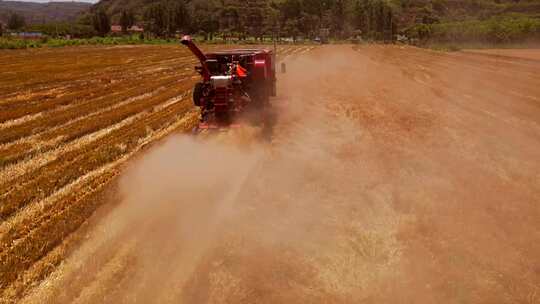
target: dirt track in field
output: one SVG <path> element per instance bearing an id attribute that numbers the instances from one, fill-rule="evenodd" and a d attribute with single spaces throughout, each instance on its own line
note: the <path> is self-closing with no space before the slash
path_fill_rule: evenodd
<path id="1" fill-rule="evenodd" d="M 531 60 L 536 60 L 536 61 L 540 60 L 540 48 L 536 48 L 526 49 L 489 49 L 467 50 L 467 52 L 484 54 L 500 56 L 528 59 Z"/>
<path id="2" fill-rule="evenodd" d="M 279 117 L 271 144 L 252 141 L 252 128 L 215 139 L 193 140 L 180 135 L 172 136 L 124 170 L 111 198 L 119 203 L 96 214 L 90 223 L 66 238 L 77 238 L 78 250 L 56 255 L 64 262 L 45 272 L 46 280 L 32 290 L 20 287 L 41 281 L 32 269 L 41 269 L 36 261 L 21 278 L 15 279 L 4 295 L 24 294 L 23 303 L 370 303 L 540 303 L 540 74 L 540 61 L 467 53 L 443 53 L 393 46 L 327 46 L 287 59 L 288 74 L 280 76 L 279 96 L 275 102 Z M 21 234 L 5 230 L 2 240 Z"/>

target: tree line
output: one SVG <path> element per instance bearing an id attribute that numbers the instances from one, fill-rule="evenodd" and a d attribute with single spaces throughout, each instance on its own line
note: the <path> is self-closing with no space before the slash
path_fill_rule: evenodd
<path id="1" fill-rule="evenodd" d="M 19 30 L 25 27 L 26 26 L 26 22 L 25 17 L 16 13 L 12 13 L 11 15 L 10 13 L 7 23 L 7 29 L 12 30 Z M 1 23 L 0 22 L 0 29 L 4 30 L 3 29 L 3 27 Z"/>
<path id="2" fill-rule="evenodd" d="M 455 20 L 448 17 L 458 11 L 451 12 L 450 7 L 456 4 L 447 0 L 432 0 L 428 2 L 422 2 L 407 0 L 130 0 L 127 5 L 118 5 L 117 0 L 101 1 L 75 22 L 54 23 L 41 25 L 27 25 L 23 17 L 12 13 L 5 24 L 0 24 L 0 35 L 6 29 L 14 31 L 22 30 L 42 32 L 50 36 L 68 36 L 82 38 L 109 35 L 112 24 L 120 25 L 125 34 L 134 24 L 145 28 L 145 35 L 161 38 L 168 38 L 185 33 L 196 34 L 210 40 L 217 36 L 223 39 L 262 39 L 275 36 L 291 38 L 296 40 L 300 38 L 309 39 L 320 37 L 343 39 L 358 37 L 369 40 L 395 41 L 399 34 L 407 36 L 415 43 L 423 43 L 431 41 L 447 43 L 477 41 L 495 43 L 517 42 L 540 38 L 540 25 L 538 19 L 525 14 L 516 14 L 498 15 L 488 16 L 490 2 L 463 2 L 462 5 L 469 5 L 468 17 Z M 504 3 L 505 7 L 518 5 L 513 2 Z"/>
<path id="3" fill-rule="evenodd" d="M 112 23 L 120 25 L 125 34 L 132 25 L 142 25 L 146 32 L 156 37 L 167 38 L 179 33 L 188 33 L 201 35 L 210 40 L 217 35 L 225 39 L 234 38 L 242 40 L 249 37 L 260 39 L 273 36 L 311 39 L 322 36 L 327 36 L 342 39 L 358 36 L 378 40 L 389 40 L 394 39 L 398 29 L 396 14 L 400 8 L 389 4 L 388 0 L 145 0 L 137 5 L 117 11 L 110 11 L 106 5 L 97 4 L 88 14 L 81 17 L 75 25 L 59 24 L 34 26 L 30 28 L 46 31 L 47 34 L 55 35 L 70 34 L 76 37 L 104 36 L 110 33 Z M 24 17 L 12 13 L 8 23 L 7 29 L 19 30 L 25 27 Z"/>
<path id="4" fill-rule="evenodd" d="M 394 39 L 398 25 L 395 16 L 398 10 L 386 0 L 237 0 L 154 0 L 141 7 L 109 13 L 106 6 L 97 6 L 92 15 L 92 23 L 95 31 L 101 35 L 106 35 L 113 18 L 125 29 L 135 24 L 143 25 L 146 31 L 158 37 L 170 37 L 179 32 L 200 34 L 211 40 L 217 35 L 226 39 L 231 38 L 243 39 L 250 37 L 261 39 L 274 36 L 311 39 L 323 35 L 343 39 L 359 35 L 374 39 Z"/>

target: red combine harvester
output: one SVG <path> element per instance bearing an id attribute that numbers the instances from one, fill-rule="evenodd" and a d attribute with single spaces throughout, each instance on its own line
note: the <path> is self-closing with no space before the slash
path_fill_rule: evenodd
<path id="1" fill-rule="evenodd" d="M 275 59 L 273 51 L 266 49 L 237 49 L 214 52 L 205 54 L 195 45 L 190 36 L 184 36 L 181 41 L 183 45 L 187 46 L 200 62 L 200 66 L 195 67 L 202 77 L 201 81 L 196 84 L 193 91 L 193 100 L 195 105 L 201 108 L 201 120 L 195 131 L 208 130 L 226 130 L 231 127 L 239 126 L 240 118 L 250 118 L 256 124 L 268 124 L 268 109 L 270 105 L 269 98 L 276 95 L 276 82 Z"/>

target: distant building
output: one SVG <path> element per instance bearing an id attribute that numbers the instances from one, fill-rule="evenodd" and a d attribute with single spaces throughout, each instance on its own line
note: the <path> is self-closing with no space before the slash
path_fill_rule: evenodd
<path id="1" fill-rule="evenodd" d="M 133 25 L 127 29 L 127 32 L 132 33 L 140 33 L 144 32 L 144 28 L 142 27 L 137 25 Z M 116 34 L 120 34 L 124 31 L 122 31 L 122 26 L 120 25 L 112 25 L 111 28 L 111 33 Z"/>
<path id="2" fill-rule="evenodd" d="M 40 39 L 46 36 L 43 33 L 39 32 L 13 32 L 12 31 L 11 36 L 19 38 L 31 40 L 36 39 Z"/>
<path id="3" fill-rule="evenodd" d="M 122 33 L 122 27 L 119 25 L 111 25 L 111 33 Z"/>
<path id="4" fill-rule="evenodd" d="M 136 25 L 132 26 L 127 30 L 130 32 L 136 33 L 140 33 L 144 32 L 144 28 L 140 26 Z"/>

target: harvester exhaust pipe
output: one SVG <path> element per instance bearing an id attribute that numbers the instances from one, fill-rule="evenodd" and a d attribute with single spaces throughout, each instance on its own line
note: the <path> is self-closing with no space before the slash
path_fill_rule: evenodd
<path id="1" fill-rule="evenodd" d="M 208 81 L 210 78 L 210 72 L 208 68 L 206 63 L 207 59 L 206 55 L 198 48 L 192 40 L 191 36 L 187 35 L 183 36 L 181 40 L 181 44 L 187 46 L 192 53 L 197 57 L 201 64 L 202 71 L 202 75 L 205 81 Z"/>

